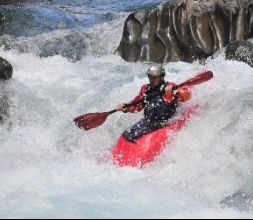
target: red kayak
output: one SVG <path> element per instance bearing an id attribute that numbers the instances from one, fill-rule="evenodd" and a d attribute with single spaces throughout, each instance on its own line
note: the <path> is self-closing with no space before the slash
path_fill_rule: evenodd
<path id="1" fill-rule="evenodd" d="M 128 141 L 121 135 L 116 145 L 112 151 L 112 156 L 114 163 L 115 163 L 122 167 L 124 166 L 141 167 L 154 160 L 162 151 L 168 143 L 172 140 L 176 133 L 178 131 L 184 127 L 186 123 L 191 117 L 195 113 L 196 113 L 200 106 L 198 105 L 194 105 L 183 112 L 179 119 L 174 120 L 165 127 L 152 132 L 145 135 L 137 139 L 137 143 L 133 143 Z"/>

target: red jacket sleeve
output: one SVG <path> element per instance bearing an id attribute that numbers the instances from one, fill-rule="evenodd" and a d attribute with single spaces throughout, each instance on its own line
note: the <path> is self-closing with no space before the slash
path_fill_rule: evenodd
<path id="1" fill-rule="evenodd" d="M 128 112 L 133 113 L 139 112 L 144 108 L 144 104 L 143 101 L 140 101 L 144 99 L 145 92 L 147 91 L 148 87 L 148 85 L 143 85 L 141 88 L 141 89 L 138 96 L 135 97 L 131 102 L 127 103 L 128 105 L 138 101 L 140 102 L 132 106 L 128 107 L 127 106 L 127 110 L 124 112 Z"/>

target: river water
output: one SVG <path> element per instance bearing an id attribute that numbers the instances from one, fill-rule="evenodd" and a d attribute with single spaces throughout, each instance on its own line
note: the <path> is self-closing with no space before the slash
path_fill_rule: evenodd
<path id="1" fill-rule="evenodd" d="M 177 62 L 165 65 L 167 74 L 165 79 L 178 83 L 183 82 L 194 74 L 205 69 L 213 70 L 214 78 L 206 83 L 195 87 L 192 100 L 180 106 L 179 113 L 189 106 L 198 103 L 202 106 L 198 114 L 192 118 L 185 128 L 176 135 L 173 141 L 156 160 L 143 169 L 133 168 L 119 168 L 107 159 L 122 131 L 133 124 L 142 117 L 142 113 L 134 114 L 115 113 L 100 127 L 87 132 L 78 129 L 72 122 L 72 118 L 85 113 L 112 110 L 117 104 L 130 101 L 139 91 L 141 85 L 148 82 L 145 74 L 150 64 L 144 63 L 127 63 L 114 53 L 121 39 L 124 22 L 129 13 L 140 8 L 154 8 L 160 1 L 86 0 L 28 1 L 23 4 L 0 5 L 0 12 L 7 16 L 2 31 L 0 56 L 6 59 L 13 65 L 14 71 L 13 78 L 6 83 L 1 83 L 0 96 L 4 97 L 9 106 L 5 124 L 0 127 L 0 218 L 7 218 L 218 218 L 253 218 L 252 210 L 242 210 L 237 207 L 225 207 L 219 203 L 225 198 L 241 190 L 252 195 L 253 163 L 253 70 L 246 63 L 225 60 L 223 51 L 217 52 L 213 59 L 208 59 L 205 64 Z"/>

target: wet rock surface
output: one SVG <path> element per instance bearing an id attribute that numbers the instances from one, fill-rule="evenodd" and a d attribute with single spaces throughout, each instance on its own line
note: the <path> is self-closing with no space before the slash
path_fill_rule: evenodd
<path id="1" fill-rule="evenodd" d="M 13 68 L 11 64 L 6 60 L 0 57 L 0 80 L 7 80 L 11 78 L 13 73 Z"/>
<path id="2" fill-rule="evenodd" d="M 167 3 L 159 5 L 156 9 L 150 12 L 143 10 L 139 10 L 129 15 L 125 22 L 124 27 L 123 36 L 116 53 L 123 57 L 126 61 L 150 61 L 160 63 L 174 61 L 182 61 L 191 62 L 196 59 L 200 59 L 208 57 L 231 42 L 248 38 L 253 36 L 253 1 L 243 1 L 239 3 L 236 1 L 196 1 L 190 0 L 188 1 L 178 1 L 175 3 Z"/>

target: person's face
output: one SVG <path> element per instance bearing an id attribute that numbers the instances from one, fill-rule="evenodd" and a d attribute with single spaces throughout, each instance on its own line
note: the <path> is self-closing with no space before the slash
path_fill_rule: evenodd
<path id="1" fill-rule="evenodd" d="M 160 84 L 163 77 L 161 76 L 154 76 L 148 75 L 149 80 L 152 87 L 156 87 Z"/>

